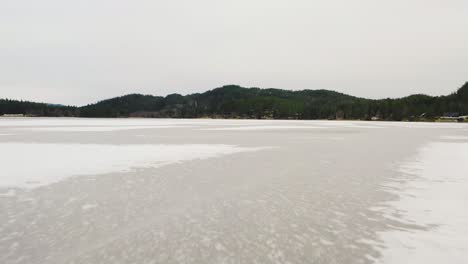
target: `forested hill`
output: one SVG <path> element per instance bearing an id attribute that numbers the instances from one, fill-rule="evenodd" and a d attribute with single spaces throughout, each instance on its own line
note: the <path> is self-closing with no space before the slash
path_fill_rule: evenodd
<path id="1" fill-rule="evenodd" d="M 234 85 L 223 86 L 206 92 L 187 95 L 172 94 L 165 97 L 136 94 L 132 94 L 106 100 L 93 104 L 81 107 L 70 107 L 35 103 L 6 100 L 0 100 L 0 114 L 20 114 L 44 116 L 114 117 L 150 117 L 195 118 L 207 117 L 218 118 L 264 118 L 287 119 L 359 119 L 366 120 L 370 119 L 393 120 L 432 120 L 443 115 L 468 115 L 468 83 L 451 95 L 434 97 L 425 95 L 412 95 L 404 98 L 375 100 L 360 98 L 328 90 L 309 90 L 295 91 L 276 89 L 245 88 Z"/>
<path id="2" fill-rule="evenodd" d="M 5 99 L 0 99 L 0 115 L 11 114 L 21 114 L 31 116 L 68 116 L 70 117 L 77 116 L 78 112 L 78 107 L 40 103 L 24 101 L 13 100 Z"/>

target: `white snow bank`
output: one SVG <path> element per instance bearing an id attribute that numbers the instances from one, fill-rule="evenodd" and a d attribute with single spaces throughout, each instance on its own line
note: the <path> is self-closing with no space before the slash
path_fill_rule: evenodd
<path id="1" fill-rule="evenodd" d="M 118 145 L 74 144 L 0 143 L 0 159 L 1 163 L 0 174 L 0 187 L 8 187 L 31 188 L 51 184 L 75 175 L 94 175 L 112 172 L 128 171 L 138 167 L 155 167 L 183 161 L 208 158 L 241 152 L 258 150 L 261 148 L 246 148 L 229 145 L 144 145 Z"/>
<path id="2" fill-rule="evenodd" d="M 390 231 L 381 234 L 385 248 L 382 252 L 380 263 L 405 263 L 420 264 L 440 263 L 463 264 L 468 263 L 468 155 L 468 143 L 445 143 L 440 142 L 429 144 L 421 150 L 415 161 L 404 165 L 402 169 L 404 173 L 415 175 L 416 179 L 403 184 L 399 192 L 400 200 L 390 203 L 395 209 L 404 214 L 404 220 L 410 223 L 424 226 L 430 230 L 424 231 L 407 230 L 403 231 Z"/>

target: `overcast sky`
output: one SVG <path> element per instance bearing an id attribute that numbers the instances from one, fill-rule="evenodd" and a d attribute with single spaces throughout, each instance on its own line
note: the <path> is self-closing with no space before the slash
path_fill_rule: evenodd
<path id="1" fill-rule="evenodd" d="M 329 89 L 369 98 L 396 97 L 416 93 L 438 95 L 452 92 L 468 80 L 468 0 L 210 0 L 10 0 L 0 0 L 0 97 L 80 105 L 115 96 L 131 93 L 159 94 L 200 92 L 227 84 L 237 84 L 249 87 L 296 89 Z"/>

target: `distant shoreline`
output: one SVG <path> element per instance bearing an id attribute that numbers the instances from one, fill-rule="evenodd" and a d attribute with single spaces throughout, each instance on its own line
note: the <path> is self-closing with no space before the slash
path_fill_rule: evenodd
<path id="1" fill-rule="evenodd" d="M 416 123 L 468 123 L 468 119 L 465 119 L 465 121 L 459 121 L 453 120 L 449 121 L 439 120 L 377 120 L 346 119 L 265 119 L 243 118 L 222 118 L 200 117 L 191 118 L 173 117 L 91 117 L 69 116 L 71 117 L 61 116 L 56 117 L 54 116 L 0 116 L 0 120 L 3 119 L 15 119 L 42 118 L 61 118 L 68 119 L 66 118 L 75 119 L 156 119 L 168 119 L 181 120 L 185 119 L 190 120 L 245 120 L 270 121 L 324 121 L 347 122 L 351 121 L 354 122 L 393 122 Z"/>
<path id="2" fill-rule="evenodd" d="M 296 91 L 277 89 L 246 88 L 234 85 L 225 86 L 205 92 L 186 95 L 172 94 L 164 97 L 138 94 L 130 94 L 101 101 L 97 103 L 80 107 L 12 100 L 0 99 L 0 115 L 19 116 L 78 117 L 104 117 L 113 118 L 117 117 L 174 118 L 248 119 L 299 120 L 357 120 L 380 121 L 424 121 L 428 122 L 439 121 L 443 122 L 468 121 L 468 82 L 453 93 L 445 96 L 431 96 L 418 94 L 396 99 L 382 99 L 378 100 L 362 98 L 327 90 L 306 90 Z"/>

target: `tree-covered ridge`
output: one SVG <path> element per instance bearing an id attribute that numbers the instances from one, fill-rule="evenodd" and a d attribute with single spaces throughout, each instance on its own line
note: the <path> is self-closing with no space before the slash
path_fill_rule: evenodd
<path id="1" fill-rule="evenodd" d="M 245 88 L 235 85 L 228 85 L 205 92 L 187 95 L 172 94 L 165 97 L 137 94 L 133 94 L 114 98 L 78 108 L 5 100 L 0 100 L 0 114 L 11 113 L 18 113 L 45 116 L 115 117 L 157 117 L 190 118 L 210 117 L 217 118 L 264 118 L 287 119 L 358 119 L 367 120 L 371 119 L 392 120 L 433 120 L 437 117 L 448 115 L 468 115 L 468 82 L 455 93 L 445 96 L 412 95 L 404 98 L 375 100 L 356 97 L 328 90 L 310 90 L 294 91 L 278 89 Z"/>
<path id="2" fill-rule="evenodd" d="M 77 108 L 72 106 L 56 105 L 43 103 L 39 103 L 26 101 L 22 101 L 6 99 L 0 99 L 0 116 L 6 114 L 20 114 L 28 116 L 67 116 L 71 117 L 77 115 Z"/>

